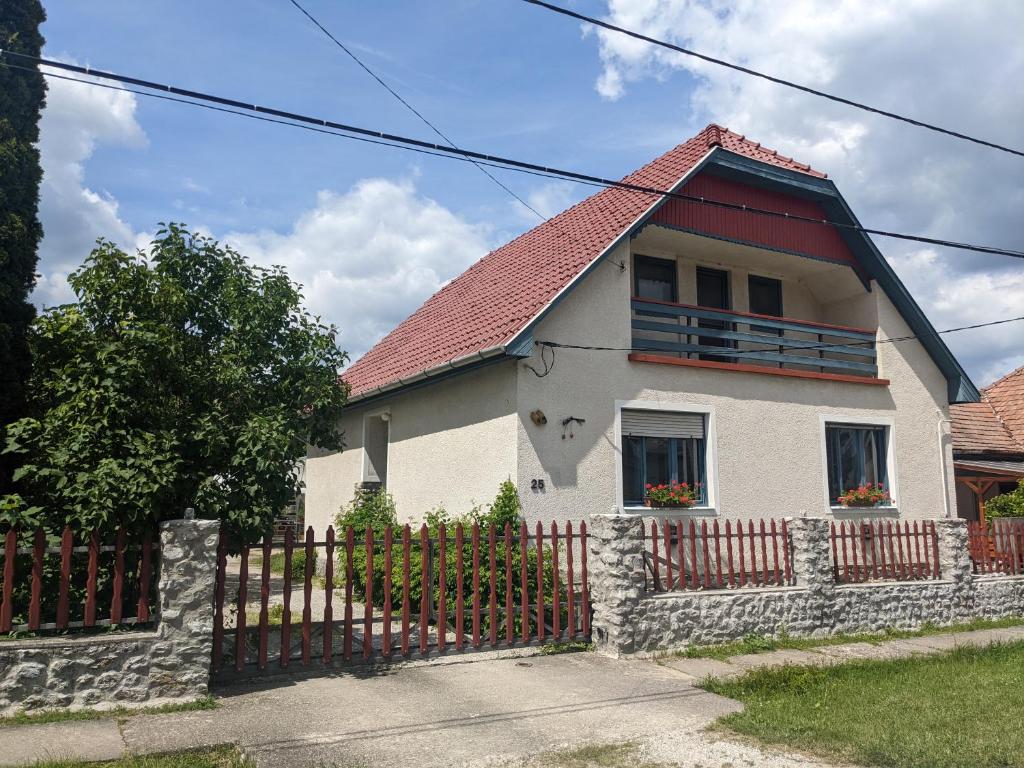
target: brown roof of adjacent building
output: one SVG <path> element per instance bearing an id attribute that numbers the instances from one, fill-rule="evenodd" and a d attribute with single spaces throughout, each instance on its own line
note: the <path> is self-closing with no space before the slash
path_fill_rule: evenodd
<path id="1" fill-rule="evenodd" d="M 659 200 L 649 193 L 608 187 L 490 253 L 438 291 L 417 310 L 343 373 L 353 399 L 413 379 L 427 371 L 507 345 L 564 289 Z M 626 183 L 658 189 L 672 189 L 714 146 L 778 167 L 824 179 L 825 174 L 714 124 L 625 178 Z"/>
<path id="2" fill-rule="evenodd" d="M 954 451 L 963 454 L 1005 454 L 1024 455 L 1024 366 L 1008 374 L 982 390 L 982 401 L 978 403 L 965 403 L 950 406 Z"/>

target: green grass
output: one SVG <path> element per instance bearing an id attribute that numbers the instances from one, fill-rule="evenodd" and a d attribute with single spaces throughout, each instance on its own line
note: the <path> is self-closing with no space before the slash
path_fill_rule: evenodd
<path id="1" fill-rule="evenodd" d="M 115 719 L 122 720 L 133 716 L 171 713 L 214 709 L 220 706 L 214 698 L 209 696 L 194 701 L 170 704 L 152 707 L 135 708 L 119 707 L 107 710 L 74 710 L 52 709 L 20 712 L 14 715 L 0 718 L 0 727 L 20 726 L 72 721 L 107 719 Z"/>
<path id="2" fill-rule="evenodd" d="M 562 653 L 582 651 L 592 651 L 595 645 L 591 642 L 580 640 L 568 640 L 552 643 L 543 644 L 539 648 L 540 655 L 554 655 Z"/>
<path id="3" fill-rule="evenodd" d="M 219 747 L 213 749 L 182 752 L 168 755 L 150 756 L 128 756 L 114 761 L 96 762 L 66 761 L 47 761 L 33 764 L 33 768 L 130 768 L 248 768 L 252 764 L 243 759 L 234 747 Z"/>
<path id="4" fill-rule="evenodd" d="M 805 649 L 858 642 L 875 643 L 891 639 L 910 638 L 977 630 L 1012 627 L 1024 625 L 1024 618 L 1009 617 L 995 620 L 978 619 L 970 622 L 945 626 L 925 624 L 918 630 L 888 630 L 878 633 L 839 634 L 823 638 L 812 638 L 792 637 L 784 630 L 776 637 L 761 635 L 749 635 L 738 641 L 712 645 L 696 646 L 680 651 L 675 655 L 691 658 L 708 658 L 724 660 L 732 656 L 755 653 L 762 653 L 783 649 Z"/>
<path id="5" fill-rule="evenodd" d="M 719 720 L 719 728 L 766 742 L 828 758 L 868 765 L 896 768 L 1024 768 L 1024 646 L 1024 642 L 979 648 L 962 647 L 942 655 L 886 661 L 858 661 L 830 667 L 789 666 L 755 670 L 734 681 L 706 680 L 701 684 L 706 690 L 744 702 L 745 710 Z"/>

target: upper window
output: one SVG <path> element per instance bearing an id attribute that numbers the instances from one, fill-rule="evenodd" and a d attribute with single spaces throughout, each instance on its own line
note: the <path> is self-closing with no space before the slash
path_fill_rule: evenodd
<path id="1" fill-rule="evenodd" d="M 643 506 L 646 486 L 672 482 L 687 483 L 698 491 L 698 504 L 705 505 L 707 501 L 706 483 L 705 414 L 656 411 L 623 410 L 621 414 L 622 431 L 623 503 L 627 506 Z"/>
<path id="2" fill-rule="evenodd" d="M 640 256 L 636 256 L 634 266 L 634 295 L 638 297 L 676 303 L 678 294 L 676 265 L 676 261 Z"/>
<path id="3" fill-rule="evenodd" d="M 887 427 L 876 426 L 826 423 L 826 448 L 830 504 L 837 505 L 839 496 L 862 485 L 881 485 L 888 490 L 889 484 L 887 472 Z"/>

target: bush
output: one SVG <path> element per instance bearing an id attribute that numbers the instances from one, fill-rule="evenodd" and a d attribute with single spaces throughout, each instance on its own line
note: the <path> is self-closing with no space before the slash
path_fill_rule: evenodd
<path id="1" fill-rule="evenodd" d="M 292 551 L 291 566 L 291 580 L 301 582 L 305 580 L 305 573 L 306 559 L 305 550 L 296 548 Z M 270 569 L 272 573 L 284 575 L 285 569 L 285 556 L 284 552 L 278 552 L 271 555 L 270 564 Z M 314 574 L 318 556 L 318 550 L 314 549 L 313 556 Z"/>
<path id="2" fill-rule="evenodd" d="M 1017 488 L 1008 493 L 997 496 L 985 502 L 985 516 L 990 521 L 998 518 L 1017 517 L 1024 518 L 1024 478 L 1019 483 Z"/>
<path id="3" fill-rule="evenodd" d="M 409 525 L 409 601 L 414 620 L 419 613 L 423 591 L 422 584 L 423 551 L 419 540 L 425 527 L 434 564 L 428 564 L 433 585 L 432 603 L 436 608 L 440 594 L 439 576 L 443 569 L 447 612 L 453 612 L 458 588 L 456 529 L 461 524 L 464 530 L 462 587 L 465 605 L 465 630 L 471 630 L 472 617 L 470 613 L 473 600 L 473 557 L 472 532 L 474 523 L 479 530 L 479 590 L 481 609 L 481 632 L 490 631 L 488 603 L 491 587 L 489 537 L 492 529 L 495 533 L 495 590 L 499 607 L 498 616 L 503 632 L 506 582 L 504 533 L 507 525 L 513 538 L 508 554 L 512 578 L 513 604 L 521 605 L 521 579 L 522 552 L 516 541 L 521 520 L 521 506 L 516 487 L 511 481 L 504 481 L 495 499 L 485 510 L 477 506 L 464 516 L 454 517 L 443 508 L 431 509 L 422 525 Z M 385 531 L 392 529 L 391 603 L 395 616 L 402 611 L 403 560 L 402 555 L 405 526 L 399 527 L 393 498 L 385 491 L 358 490 L 352 502 L 342 510 L 336 521 L 340 541 L 339 572 L 342 582 L 346 573 L 345 540 L 348 525 L 353 527 L 352 585 L 355 600 L 364 600 L 367 587 L 365 533 L 368 526 L 373 535 L 374 549 L 371 571 L 373 604 L 382 608 L 385 596 L 386 556 L 384 550 Z M 527 600 L 532 606 L 537 600 L 538 553 L 535 541 L 526 551 Z M 544 544 L 542 574 L 544 601 L 548 607 L 548 622 L 554 590 L 550 546 Z M 446 531 L 446 544 L 443 559 L 438 551 L 438 535 L 442 523 Z M 520 633 L 521 616 L 517 609 L 513 631 Z M 560 585 L 559 594 L 563 607 L 568 596 L 564 585 Z"/>

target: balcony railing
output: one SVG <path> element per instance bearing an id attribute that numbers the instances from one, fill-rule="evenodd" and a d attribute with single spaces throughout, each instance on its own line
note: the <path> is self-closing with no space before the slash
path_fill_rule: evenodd
<path id="1" fill-rule="evenodd" d="M 763 366 L 873 378 L 877 377 L 875 334 L 869 330 L 747 313 L 706 308 L 639 298 L 632 298 L 632 345 L 635 351 L 661 353 L 684 359 Z"/>

